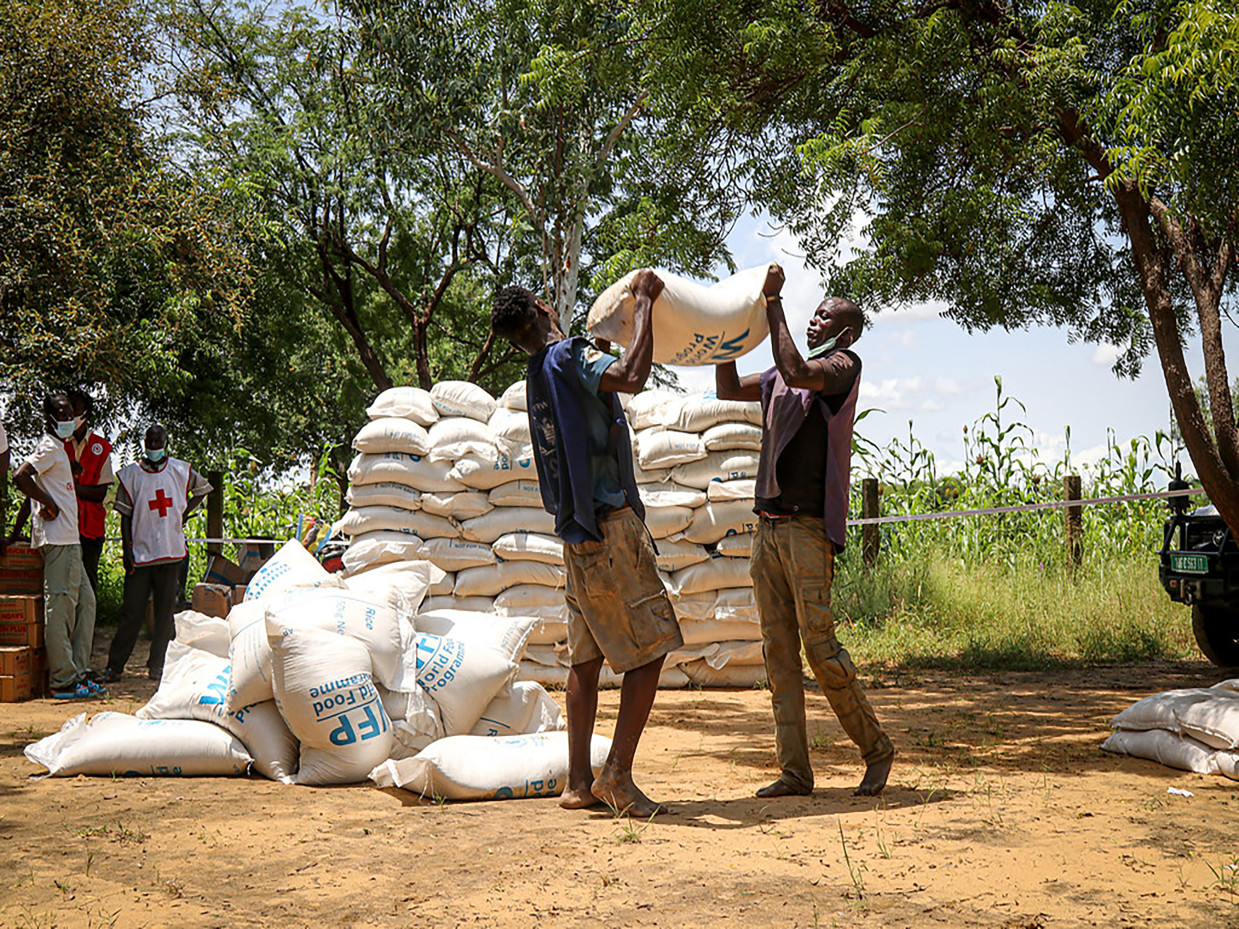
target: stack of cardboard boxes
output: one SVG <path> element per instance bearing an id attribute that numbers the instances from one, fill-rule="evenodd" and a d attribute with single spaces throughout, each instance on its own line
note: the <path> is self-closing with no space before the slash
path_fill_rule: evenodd
<path id="1" fill-rule="evenodd" d="M 226 617 L 232 605 L 240 603 L 244 598 L 248 581 L 274 552 L 274 544 L 242 544 L 239 548 L 240 565 L 217 553 L 210 553 L 204 582 L 195 585 L 192 594 L 192 607 L 195 611 L 211 616 Z"/>
<path id="2" fill-rule="evenodd" d="M 0 702 L 16 702 L 42 696 L 47 692 L 48 666 L 44 638 L 43 570 L 41 552 L 23 544 L 10 544 L 0 563 Z"/>

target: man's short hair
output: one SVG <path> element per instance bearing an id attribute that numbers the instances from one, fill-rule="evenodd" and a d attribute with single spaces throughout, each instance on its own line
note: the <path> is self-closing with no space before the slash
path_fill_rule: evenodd
<path id="1" fill-rule="evenodd" d="M 55 418 L 55 402 L 62 399 L 69 400 L 72 405 L 72 400 L 67 392 L 58 390 L 49 392 L 43 398 L 43 411 L 46 416 L 53 419 Z"/>
<path id="2" fill-rule="evenodd" d="M 492 310 L 491 326 L 496 335 L 509 340 L 517 339 L 532 328 L 537 317 L 536 296 L 526 288 L 516 285 L 510 285 L 499 290 L 495 297 Z"/>

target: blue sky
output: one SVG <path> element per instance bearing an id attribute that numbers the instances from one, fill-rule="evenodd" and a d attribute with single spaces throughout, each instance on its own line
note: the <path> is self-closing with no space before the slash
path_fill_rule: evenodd
<path id="1" fill-rule="evenodd" d="M 1068 425 L 1073 462 L 1084 465 L 1105 453 L 1108 428 L 1119 443 L 1170 428 L 1170 406 L 1156 354 L 1148 356 L 1139 379 L 1121 379 L 1110 370 L 1116 353 L 1112 347 L 1068 342 L 1066 330 L 1048 327 L 969 334 L 955 322 L 940 317 L 933 306 L 920 306 L 904 311 L 875 314 L 857 349 L 865 362 L 860 407 L 876 409 L 860 425 L 861 434 L 883 447 L 896 437 L 906 440 L 910 420 L 915 437 L 934 453 L 941 473 L 956 469 L 964 456 L 962 428 L 995 407 L 995 375 L 1002 376 L 1004 393 L 1022 400 L 1027 412 L 1019 418 L 1030 426 L 1042 458 L 1054 462 L 1064 453 Z M 806 321 L 821 299 L 820 274 L 806 267 L 793 237 L 758 217 L 740 222 L 728 240 L 738 266 L 749 267 L 777 260 L 788 274 L 783 300 L 794 335 L 803 352 Z M 713 386 L 712 368 L 677 368 L 683 387 L 699 391 Z M 742 374 L 761 370 L 772 364 L 768 341 L 737 363 Z M 1197 339 L 1187 344 L 1188 361 L 1195 379 L 1204 371 Z M 1239 357 L 1239 339 L 1234 326 L 1224 322 L 1227 348 L 1232 358 Z M 1185 472 L 1193 470 L 1183 454 Z"/>

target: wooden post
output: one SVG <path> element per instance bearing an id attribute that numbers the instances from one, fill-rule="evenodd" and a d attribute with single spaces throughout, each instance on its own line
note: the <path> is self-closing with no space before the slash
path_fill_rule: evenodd
<path id="1" fill-rule="evenodd" d="M 862 548 L 863 562 L 866 567 L 872 567 L 877 561 L 880 544 L 880 529 L 878 525 L 867 524 L 862 526 Z M 877 518 L 879 514 L 879 484 L 876 478 L 863 478 L 862 483 L 862 519 Z"/>
<path id="2" fill-rule="evenodd" d="M 1065 527 L 1067 552 L 1069 567 L 1073 570 L 1082 563 L 1083 551 L 1083 540 L 1082 507 L 1077 505 L 1065 507 Z M 1077 473 L 1063 477 L 1064 499 L 1068 501 L 1077 501 L 1081 499 L 1081 478 Z"/>
<path id="3" fill-rule="evenodd" d="M 223 538 L 223 491 L 224 473 L 221 469 L 208 472 L 207 479 L 214 489 L 208 494 L 206 503 L 207 521 L 207 537 L 214 539 Z M 222 554 L 222 543 L 212 542 L 207 545 L 208 554 Z"/>

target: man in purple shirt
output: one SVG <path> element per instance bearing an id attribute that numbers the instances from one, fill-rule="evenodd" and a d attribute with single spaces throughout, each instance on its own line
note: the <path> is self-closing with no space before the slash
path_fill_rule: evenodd
<path id="1" fill-rule="evenodd" d="M 761 797 L 808 795 L 814 784 L 807 740 L 801 642 L 815 677 L 848 736 L 860 747 L 867 769 L 856 795 L 875 796 L 885 788 L 895 751 L 856 679 L 856 668 L 837 640 L 830 600 L 835 554 L 845 546 L 851 447 L 861 362 L 850 347 L 861 335 L 864 319 L 856 305 L 846 299 L 826 298 L 808 324 L 809 358 L 803 358 L 792 340 L 781 305 L 782 269 L 772 264 L 764 289 L 776 367 L 740 379 L 734 361 L 716 366 L 718 398 L 762 402 L 763 416 L 762 445 L 756 484 L 756 510 L 760 518 L 752 549 L 751 571 L 762 627 L 764 656 L 776 725 L 776 750 L 781 777 L 756 792 Z"/>

